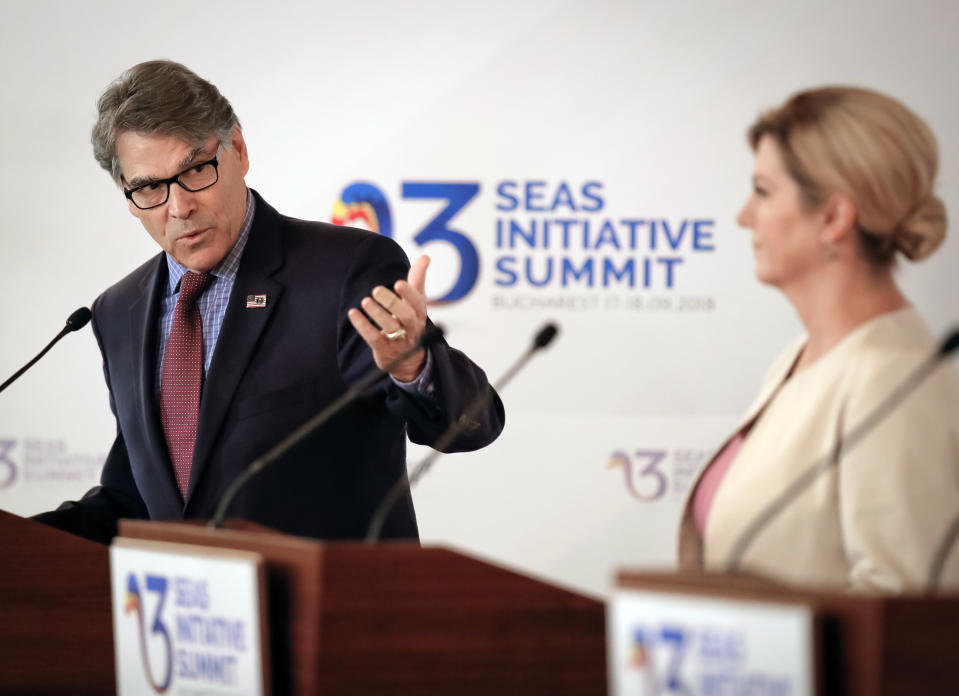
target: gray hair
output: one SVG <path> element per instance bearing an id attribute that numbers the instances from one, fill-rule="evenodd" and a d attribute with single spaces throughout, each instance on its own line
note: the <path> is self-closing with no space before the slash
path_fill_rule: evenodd
<path id="1" fill-rule="evenodd" d="M 229 148 L 234 128 L 241 125 L 229 102 L 214 85 L 200 77 L 181 64 L 167 60 L 155 60 L 138 64 L 127 70 L 106 89 L 97 102 L 98 115 L 91 137 L 95 157 L 102 168 L 108 172 L 117 184 L 121 184 L 122 174 L 117 155 L 117 139 L 122 133 L 130 131 L 146 135 L 173 135 L 193 146 L 201 147 L 212 134 L 225 146 Z"/>

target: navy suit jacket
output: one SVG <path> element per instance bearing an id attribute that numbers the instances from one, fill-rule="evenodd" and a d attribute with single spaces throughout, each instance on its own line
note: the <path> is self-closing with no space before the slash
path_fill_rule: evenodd
<path id="1" fill-rule="evenodd" d="M 252 461 L 340 395 L 374 366 L 371 351 L 349 322 L 346 314 L 379 283 L 388 287 L 407 274 L 409 264 L 402 250 L 391 240 L 374 233 L 283 217 L 256 194 L 255 216 L 203 388 L 193 465 L 185 501 L 178 492 L 160 422 L 155 384 L 157 327 L 161 292 L 167 277 L 164 254 L 158 255 L 105 292 L 93 304 L 93 328 L 102 352 L 111 406 L 117 421 L 117 436 L 104 466 L 100 484 L 81 499 L 36 517 L 40 521 L 106 543 L 116 534 L 116 520 L 125 517 L 171 520 L 210 518 L 228 485 Z M 503 426 L 503 406 L 481 370 L 464 355 L 443 343 L 431 349 L 433 364 L 427 395 L 411 394 L 394 385 L 385 374 L 373 390 L 273 465 L 253 478 L 233 503 L 227 516 L 247 519 L 292 534 L 328 539 L 361 539 L 374 510 L 393 483 L 406 472 L 406 432 L 415 443 L 432 444 L 474 397 L 487 392 L 491 398 L 484 415 L 448 451 L 474 450 L 495 440 Z M 417 538 L 417 526 L 409 491 L 384 523 L 383 537 Z M 267 295 L 266 307 L 246 308 L 247 295 Z"/>

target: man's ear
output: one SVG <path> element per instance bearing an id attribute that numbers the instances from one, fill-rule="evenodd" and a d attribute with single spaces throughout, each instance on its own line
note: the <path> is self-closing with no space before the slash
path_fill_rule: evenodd
<path id="1" fill-rule="evenodd" d="M 245 176 L 249 169 L 248 151 L 242 133 L 241 127 L 238 124 L 234 129 L 231 138 L 231 147 L 237 157 L 237 160 L 241 176 Z"/>
<path id="2" fill-rule="evenodd" d="M 822 212 L 823 218 L 823 225 L 821 233 L 821 241 L 826 244 L 839 244 L 849 236 L 855 228 L 856 220 L 856 209 L 854 203 L 848 195 L 841 193 L 834 193 L 829 196 L 823 206 Z"/>

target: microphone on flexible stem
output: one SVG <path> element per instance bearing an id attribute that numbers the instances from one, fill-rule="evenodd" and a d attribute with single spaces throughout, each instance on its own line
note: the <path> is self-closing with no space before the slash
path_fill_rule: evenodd
<path id="1" fill-rule="evenodd" d="M 475 422 L 476 417 L 486 408 L 493 392 L 500 392 L 526 364 L 536 352 L 548 346 L 558 333 L 558 327 L 553 323 L 548 323 L 537 332 L 530 347 L 507 371 L 490 390 L 483 390 L 464 410 L 458 419 L 445 430 L 432 446 L 433 451 L 414 467 L 409 476 L 401 475 L 385 496 L 372 517 L 367 532 L 366 541 L 371 544 L 376 542 L 379 538 L 388 513 L 408 488 L 412 488 L 420 478 L 425 475 L 433 464 L 443 453 L 442 451 Z"/>
<path id="2" fill-rule="evenodd" d="M 842 439 L 838 441 L 835 448 L 817 461 L 760 512 L 738 538 L 726 562 L 724 572 L 736 572 L 747 549 L 766 525 L 781 512 L 790 502 L 811 485 L 822 475 L 836 466 L 841 455 L 853 449 L 915 390 L 923 383 L 941 362 L 959 347 L 959 330 L 953 330 L 940 345 L 934 353 L 921 363 L 889 393 L 885 399 Z M 957 529 L 947 535 L 934 562 L 933 571 L 937 579 L 948 548 L 953 544 L 959 531 L 959 519 L 953 526 Z"/>
<path id="3" fill-rule="evenodd" d="M 938 588 L 947 558 L 955 545 L 956 541 L 959 536 L 959 514 L 953 520 L 949 528 L 938 546 L 931 565 L 926 585 L 926 592 L 931 594 Z"/>
<path id="4" fill-rule="evenodd" d="M 0 387 L 0 393 L 4 390 L 44 356 L 59 340 L 67 334 L 78 330 L 82 328 L 90 321 L 92 314 L 89 308 L 85 307 L 81 307 L 73 312 L 67 319 L 64 327 L 50 343 L 37 355 L 29 362 L 3 383 Z"/>
<path id="5" fill-rule="evenodd" d="M 389 372 L 422 349 L 426 349 L 440 341 L 444 331 L 438 326 L 428 323 L 415 344 L 383 368 L 375 367 L 371 370 L 332 403 L 287 436 L 267 452 L 249 464 L 234 480 L 225 493 L 208 525 L 211 529 L 221 528 L 228 509 L 236 495 L 249 479 L 284 455 L 291 449 L 352 403 L 385 374 Z"/>

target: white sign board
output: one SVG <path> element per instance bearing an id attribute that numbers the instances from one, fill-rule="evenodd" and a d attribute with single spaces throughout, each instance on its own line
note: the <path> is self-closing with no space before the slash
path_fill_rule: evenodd
<path id="1" fill-rule="evenodd" d="M 815 692 L 814 641 L 813 615 L 809 606 L 702 597 L 662 592 L 623 590 L 615 594 L 607 610 L 610 692 L 617 696 L 647 696 L 673 694 L 685 696 L 724 696 L 728 694 L 761 694 L 765 696 L 813 696 Z"/>
<path id="2" fill-rule="evenodd" d="M 111 548 L 112 600 L 118 694 L 172 694 L 259 695 L 269 693 L 265 680 L 269 673 L 263 640 L 265 624 L 260 600 L 263 586 L 262 558 L 257 554 L 193 546 L 117 538 Z"/>

